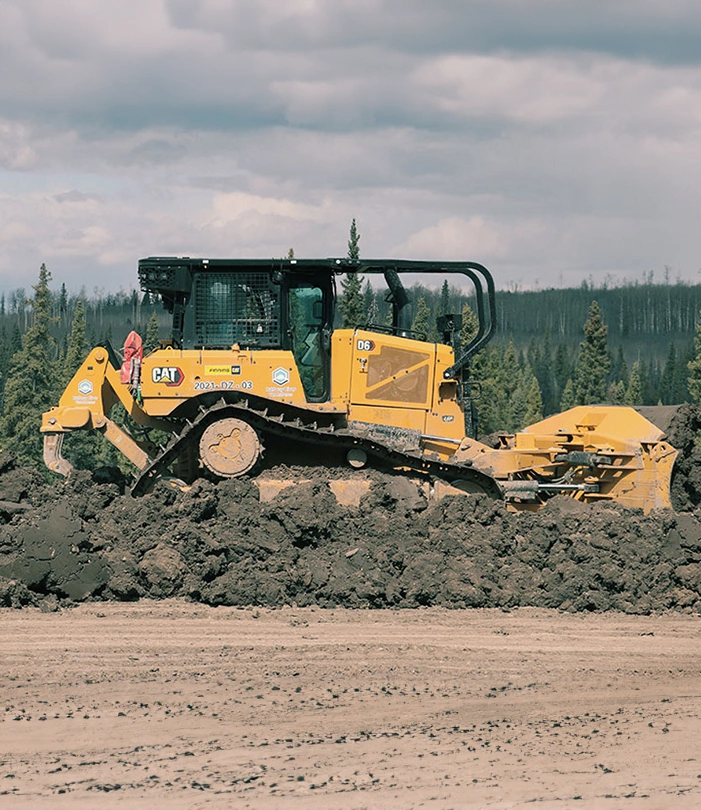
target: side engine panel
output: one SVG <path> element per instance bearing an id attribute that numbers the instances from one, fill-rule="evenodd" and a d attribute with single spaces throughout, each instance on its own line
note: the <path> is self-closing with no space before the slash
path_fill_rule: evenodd
<path id="1" fill-rule="evenodd" d="M 352 338 L 350 370 L 350 420 L 418 431 L 422 434 L 458 439 L 464 438 L 464 426 L 455 382 L 443 382 L 440 369 L 449 367 L 453 359 L 452 350 L 440 344 L 427 343 L 396 336 L 356 329 Z"/>

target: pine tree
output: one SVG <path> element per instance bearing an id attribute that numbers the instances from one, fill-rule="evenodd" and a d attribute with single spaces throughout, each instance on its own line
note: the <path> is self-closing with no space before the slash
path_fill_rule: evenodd
<path id="1" fill-rule="evenodd" d="M 13 324 L 12 333 L 10 339 L 10 350 L 11 356 L 13 356 L 22 349 L 22 336 L 21 331 L 19 325 L 15 322 Z"/>
<path id="2" fill-rule="evenodd" d="M 341 316 L 341 328 L 354 328 L 363 324 L 364 316 L 364 301 L 362 291 L 362 277 L 356 272 L 345 273 L 341 281 L 342 294 L 339 303 L 339 309 Z M 348 244 L 348 258 L 357 261 L 359 257 L 359 246 L 360 236 L 357 229 L 355 218 L 353 218 L 350 228 L 350 232 Z"/>
<path id="3" fill-rule="evenodd" d="M 355 272 L 345 274 L 341 282 L 342 294 L 339 303 L 339 309 L 341 316 L 341 324 L 342 328 L 354 328 L 363 325 L 364 319 L 364 299 L 361 291 L 362 281 L 361 277 Z"/>
<path id="4" fill-rule="evenodd" d="M 565 387 L 564 387 L 560 403 L 560 410 L 565 411 L 574 407 L 577 403 L 576 401 L 574 385 L 571 378 L 567 380 Z"/>
<path id="5" fill-rule="evenodd" d="M 675 384 L 677 376 L 677 356 L 675 343 L 671 343 L 661 378 L 661 397 L 664 404 L 672 404 L 678 402 L 675 398 Z"/>
<path id="6" fill-rule="evenodd" d="M 364 319 L 367 324 L 377 324 L 379 321 L 379 315 L 376 297 L 374 291 L 371 286 L 369 280 L 366 280 L 363 290 L 363 301 Z"/>
<path id="7" fill-rule="evenodd" d="M 6 374 L 9 367 L 12 354 L 10 339 L 7 334 L 7 330 L 4 321 L 0 327 L 0 385 L 2 385 Z"/>
<path id="8" fill-rule="evenodd" d="M 71 327 L 71 331 L 69 336 L 65 353 L 64 366 L 64 379 L 65 383 L 69 382 L 82 363 L 87 354 L 88 348 L 86 334 L 86 323 L 85 310 L 83 301 L 79 299 L 76 304 Z"/>
<path id="9" fill-rule="evenodd" d="M 64 362 L 67 354 L 68 346 L 68 335 L 66 332 L 63 336 L 57 346 L 56 353 L 56 357 L 57 365 L 63 368 Z"/>
<path id="10" fill-rule="evenodd" d="M 637 360 L 633 365 L 629 376 L 629 380 L 625 395 L 624 402 L 627 405 L 633 406 L 642 404 L 642 383 L 640 373 L 640 364 Z"/>
<path id="11" fill-rule="evenodd" d="M 521 367 L 513 336 L 511 336 L 503 354 L 503 363 L 508 379 L 506 382 L 510 394 L 513 392 L 518 384 L 518 378 Z"/>
<path id="12" fill-rule="evenodd" d="M 613 362 L 610 374 L 613 381 L 619 381 L 623 383 L 624 387 L 627 387 L 629 374 L 627 365 L 623 351 L 622 345 L 619 346 L 615 361 Z"/>
<path id="13" fill-rule="evenodd" d="M 68 299 L 66 287 L 65 283 L 62 283 L 59 296 L 58 303 L 58 312 L 59 320 L 62 324 L 67 313 L 68 305 Z"/>
<path id="14" fill-rule="evenodd" d="M 604 402 L 606 394 L 606 383 L 611 364 L 607 346 L 607 340 L 608 330 L 603 321 L 600 307 L 596 301 L 592 301 L 589 310 L 588 318 L 584 325 L 585 340 L 581 343 L 576 367 L 574 380 L 576 401 L 580 404 L 590 404 Z"/>
<path id="15" fill-rule="evenodd" d="M 692 338 L 680 354 L 677 362 L 674 389 L 675 395 L 672 404 L 678 404 L 692 401 L 688 389 L 688 363 L 694 358 L 694 347 Z"/>
<path id="16" fill-rule="evenodd" d="M 159 323 L 157 313 L 154 311 L 149 319 L 143 344 L 144 354 L 147 354 L 159 347 Z"/>
<path id="17" fill-rule="evenodd" d="M 554 368 L 555 386 L 554 398 L 559 407 L 567 382 L 572 378 L 574 371 L 568 350 L 565 344 L 559 342 L 555 354 Z"/>
<path id="18" fill-rule="evenodd" d="M 5 388 L 3 413 L 0 419 L 0 445 L 4 448 L 11 448 L 21 463 L 40 466 L 42 458 L 42 439 L 39 430 L 41 423 L 41 414 L 54 404 L 57 382 L 61 380 L 62 376 L 54 361 L 55 343 L 49 332 L 51 320 L 51 294 L 49 289 L 50 273 L 43 263 L 40 269 L 38 283 L 34 286 L 33 309 L 34 316 L 33 323 L 24 335 L 21 348 L 13 357 Z"/>
<path id="19" fill-rule="evenodd" d="M 640 362 L 639 366 L 642 397 L 641 401 L 643 405 L 657 405 L 662 403 L 659 394 L 659 381 L 661 377 L 659 366 L 656 362 L 651 361 L 648 363 Z"/>
<path id="20" fill-rule="evenodd" d="M 542 420 L 543 416 L 543 404 L 541 391 L 536 377 L 532 376 L 526 399 L 526 407 L 523 422 L 523 427 L 533 424 Z"/>
<path id="21" fill-rule="evenodd" d="M 533 370 L 537 369 L 540 364 L 542 359 L 540 342 L 533 338 L 529 341 L 526 353 L 526 359 Z"/>
<path id="22" fill-rule="evenodd" d="M 526 414 L 528 393 L 534 376 L 531 368 L 525 361 L 523 355 L 516 352 L 514 341 L 511 337 L 503 355 L 499 375 L 498 391 L 495 392 L 499 405 L 499 429 L 509 432 L 515 432 L 523 426 Z"/>
<path id="23" fill-rule="evenodd" d="M 473 378 L 479 381 L 481 393 L 476 405 L 478 415 L 479 431 L 482 435 L 499 431 L 514 432 L 522 426 L 527 408 L 527 396 L 533 374 L 528 368 L 529 379 L 526 386 L 524 382 L 524 371 L 520 368 L 516 351 L 512 339 L 505 349 L 491 348 L 481 352 L 475 357 L 473 368 Z"/>
<path id="24" fill-rule="evenodd" d="M 348 251 L 347 256 L 349 259 L 357 261 L 360 257 L 359 243 L 360 239 L 360 235 L 358 231 L 355 218 L 353 217 L 349 231 Z"/>
<path id="25" fill-rule="evenodd" d="M 607 401 L 613 405 L 623 405 L 627 403 L 625 401 L 626 397 L 626 386 L 621 379 L 610 384 L 607 395 Z"/>
<path id="26" fill-rule="evenodd" d="M 502 357 L 496 348 L 488 348 L 475 355 L 471 376 L 473 380 L 479 381 L 480 393 L 479 399 L 475 401 L 476 419 L 476 433 L 483 436 L 487 435 L 504 428 L 504 416 L 502 412 Z"/>
<path id="27" fill-rule="evenodd" d="M 700 311 L 697 324 L 694 342 L 694 357 L 688 364 L 688 369 L 689 373 L 688 380 L 688 389 L 693 402 L 701 404 L 701 313 Z"/>
<path id="28" fill-rule="evenodd" d="M 446 278 L 443 283 L 441 290 L 440 307 L 440 314 L 442 315 L 451 314 L 450 297 L 450 292 L 448 282 Z"/>
<path id="29" fill-rule="evenodd" d="M 431 311 L 423 296 L 418 299 L 416 313 L 412 325 L 412 331 L 418 333 L 422 334 L 428 337 L 430 335 L 431 327 Z"/>
<path id="30" fill-rule="evenodd" d="M 479 327 L 478 318 L 468 303 L 465 303 L 462 308 L 462 324 L 460 332 L 460 342 L 462 347 L 465 348 L 473 338 L 477 335 Z"/>
<path id="31" fill-rule="evenodd" d="M 537 362 L 533 364 L 533 370 L 538 382 L 540 388 L 542 401 L 541 406 L 542 413 L 552 413 L 556 410 L 557 406 L 551 342 L 550 329 L 546 328 L 544 340 L 537 353 Z"/>

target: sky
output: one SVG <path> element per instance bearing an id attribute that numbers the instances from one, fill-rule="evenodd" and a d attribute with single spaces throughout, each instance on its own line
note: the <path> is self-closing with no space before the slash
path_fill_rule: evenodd
<path id="1" fill-rule="evenodd" d="M 351 0 L 0 0 L 0 290 L 32 286 L 44 261 L 57 285 L 90 293 L 133 289 L 138 258 L 155 255 L 218 257 L 282 257 L 291 246 L 298 257 L 344 256 L 352 217 L 358 221 L 361 257 L 479 261 L 490 268 L 499 288 L 516 289 L 627 283 L 646 278 L 701 283 L 699 192 L 701 185 L 701 3 L 693 0 Z"/>

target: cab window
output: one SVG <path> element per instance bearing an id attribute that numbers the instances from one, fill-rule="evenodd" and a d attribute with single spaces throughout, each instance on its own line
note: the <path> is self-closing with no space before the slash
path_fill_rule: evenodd
<path id="1" fill-rule="evenodd" d="M 323 290 L 312 283 L 299 283 L 289 290 L 289 321 L 291 345 L 306 397 L 310 400 L 321 400 L 325 397 L 327 386 L 327 376 L 326 372 L 327 360 L 323 342 L 324 315 Z"/>

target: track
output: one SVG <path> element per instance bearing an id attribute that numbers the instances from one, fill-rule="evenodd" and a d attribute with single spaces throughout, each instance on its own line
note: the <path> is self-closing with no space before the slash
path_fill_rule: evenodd
<path id="1" fill-rule="evenodd" d="M 502 499 L 502 493 L 495 480 L 467 465 L 438 460 L 435 455 L 428 455 L 419 450 L 406 448 L 400 432 L 383 443 L 361 431 L 335 425 L 333 421 L 320 425 L 323 414 L 314 414 L 315 421 L 306 421 L 301 415 L 289 417 L 284 413 L 272 415 L 267 407 L 255 408 L 248 399 L 230 403 L 223 399 L 208 408 L 202 406 L 195 420 L 186 420 L 185 427 L 139 475 L 131 489 L 132 495 L 139 496 L 150 490 L 157 479 L 165 473 L 173 462 L 196 444 L 203 430 L 216 420 L 233 416 L 248 422 L 265 438 L 270 437 L 347 451 L 354 448 L 362 449 L 375 465 L 393 468 L 400 467 L 435 476 L 449 482 L 458 480 L 473 483 L 492 497 Z"/>

